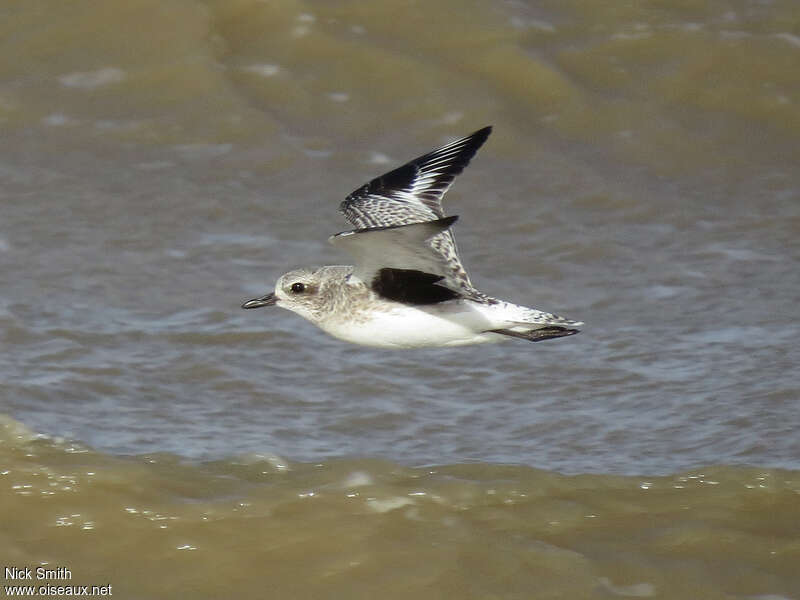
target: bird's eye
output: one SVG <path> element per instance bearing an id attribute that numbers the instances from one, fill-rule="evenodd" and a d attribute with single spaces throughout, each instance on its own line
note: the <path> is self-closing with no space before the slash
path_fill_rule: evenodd
<path id="1" fill-rule="evenodd" d="M 292 284 L 290 289 L 294 293 L 301 293 L 305 291 L 305 285 L 300 282 L 296 282 Z"/>

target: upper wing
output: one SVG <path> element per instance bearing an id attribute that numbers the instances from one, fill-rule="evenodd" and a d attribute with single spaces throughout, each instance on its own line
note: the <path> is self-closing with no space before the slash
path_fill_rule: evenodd
<path id="1" fill-rule="evenodd" d="M 486 140 L 491 132 L 491 127 L 485 127 L 464 138 L 459 139 L 411 161 L 402 166 L 374 179 L 347 196 L 340 206 L 340 210 L 351 224 L 357 228 L 385 227 L 434 220 L 445 216 L 440 199 L 449 188 L 456 176 L 462 172 L 476 152 Z"/>
<path id="2" fill-rule="evenodd" d="M 476 152 L 486 140 L 491 132 L 491 127 L 485 127 L 464 138 L 459 139 L 411 161 L 402 166 L 374 179 L 349 195 L 340 206 L 340 210 L 351 224 L 360 230 L 391 227 L 437 220 L 445 216 L 440 200 L 457 175 L 462 172 Z M 447 278 L 448 287 L 456 287 L 470 295 L 474 290 L 467 274 L 460 261 L 452 232 L 445 228 L 424 243 L 437 252 L 448 269 Z"/>

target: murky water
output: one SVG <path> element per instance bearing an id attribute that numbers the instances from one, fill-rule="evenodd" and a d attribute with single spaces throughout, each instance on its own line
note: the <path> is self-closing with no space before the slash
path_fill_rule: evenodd
<path id="1" fill-rule="evenodd" d="M 794 2 L 684 2 L 680 3 L 538 2 L 403 3 L 208 1 L 28 3 L 0 7 L 0 413 L 4 414 L 0 450 L 0 566 L 70 568 L 74 584 L 107 585 L 122 598 L 325 597 L 604 598 L 799 598 L 800 344 L 800 172 L 800 10 Z M 240 302 L 268 290 L 278 275 L 295 266 L 346 262 L 327 245 L 326 236 L 348 227 L 335 208 L 348 192 L 395 165 L 488 123 L 496 130 L 446 198 L 463 258 L 476 284 L 490 294 L 586 321 L 580 336 L 543 343 L 393 352 L 347 346 L 284 310 L 241 312 Z"/>

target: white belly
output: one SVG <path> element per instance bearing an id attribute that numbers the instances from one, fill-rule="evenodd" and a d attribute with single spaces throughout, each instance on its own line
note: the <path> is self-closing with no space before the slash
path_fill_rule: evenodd
<path id="1" fill-rule="evenodd" d="M 502 342 L 505 336 L 485 332 L 496 327 L 474 304 L 462 302 L 422 306 L 398 306 L 388 311 L 375 312 L 368 317 L 362 314 L 360 319 L 336 320 L 326 321 L 319 324 L 321 328 L 334 337 L 353 343 L 382 348 L 410 348 L 432 346 L 454 346 Z"/>

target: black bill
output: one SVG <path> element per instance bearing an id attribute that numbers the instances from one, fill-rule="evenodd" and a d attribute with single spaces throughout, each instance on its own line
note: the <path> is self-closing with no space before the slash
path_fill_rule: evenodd
<path id="1" fill-rule="evenodd" d="M 242 304 L 242 309 L 249 309 L 258 308 L 266 306 L 272 306 L 276 304 L 277 300 L 274 293 L 270 293 L 261 297 L 249 300 Z"/>

